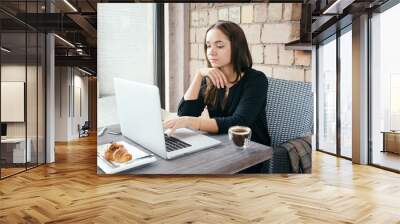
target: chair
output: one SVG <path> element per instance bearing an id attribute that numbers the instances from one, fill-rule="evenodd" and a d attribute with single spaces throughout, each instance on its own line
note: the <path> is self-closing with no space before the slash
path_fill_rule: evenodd
<path id="1" fill-rule="evenodd" d="M 82 137 L 86 137 L 90 134 L 88 133 L 90 128 L 89 121 L 85 121 L 85 123 L 80 127 L 79 123 L 78 126 L 79 138 Z"/>
<path id="2" fill-rule="evenodd" d="M 313 133 L 313 101 L 312 84 L 307 82 L 295 81 L 276 79 L 268 77 L 268 84 L 266 108 L 266 116 L 267 126 L 271 139 L 271 145 L 273 148 L 273 156 L 271 160 L 264 164 L 262 171 L 270 173 L 299 173 L 303 172 L 307 173 L 311 172 L 311 137 Z M 302 166 L 310 169 L 302 170 Z"/>

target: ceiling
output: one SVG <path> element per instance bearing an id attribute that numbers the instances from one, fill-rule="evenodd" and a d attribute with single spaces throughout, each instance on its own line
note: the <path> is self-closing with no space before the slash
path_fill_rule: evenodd
<path id="1" fill-rule="evenodd" d="M 331 36 L 339 30 L 340 30 L 352 23 L 353 18 L 365 13 L 372 12 L 379 7 L 389 1 L 387 0 L 308 0 L 311 6 L 312 16 L 311 30 L 312 36 L 312 40 L 313 44 L 316 44 L 327 38 Z"/>
<path id="2" fill-rule="evenodd" d="M 93 74 L 96 74 L 97 62 L 97 3 L 116 2 L 147 2 L 145 1 L 98 0 L 0 0 L 0 19 L 2 34 L 2 45 L 13 49 L 13 53 L 9 55 L 7 57 L 11 58 L 12 54 L 17 58 L 21 55 L 28 53 L 28 58 L 34 58 L 29 56 L 31 52 L 33 55 L 39 46 L 39 50 L 43 48 L 43 44 L 38 44 L 34 41 L 30 42 L 31 36 L 28 35 L 28 44 L 25 50 L 25 32 L 52 32 L 56 34 L 55 42 L 56 66 L 78 66 L 89 71 Z M 301 38 L 294 43 L 288 44 L 288 47 L 309 46 L 310 40 L 310 22 L 310 11 L 308 11 L 302 16 L 301 27 Z M 293 2 L 302 2 L 302 0 L 294 0 Z"/>
<path id="3" fill-rule="evenodd" d="M 36 51 L 44 49 L 44 43 L 37 43 L 37 35 L 46 32 L 52 32 L 56 34 L 55 41 L 55 60 L 56 66 L 78 66 L 94 74 L 96 73 L 97 61 L 96 62 L 97 52 L 97 18 L 97 3 L 105 1 L 91 0 L 47 0 L 47 8 L 45 0 L 0 0 L 0 18 L 2 34 L 2 45 L 13 50 L 7 54 L 2 54 L 3 60 L 15 61 L 22 58 L 26 55 L 28 59 L 36 57 Z M 25 40 L 25 31 L 28 34 Z"/>

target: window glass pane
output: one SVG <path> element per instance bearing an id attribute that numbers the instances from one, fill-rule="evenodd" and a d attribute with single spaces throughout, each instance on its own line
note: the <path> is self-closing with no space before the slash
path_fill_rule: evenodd
<path id="1" fill-rule="evenodd" d="M 323 45 L 320 45 L 318 49 L 318 86 L 319 90 L 318 95 L 319 99 L 318 100 L 318 120 L 319 118 L 318 127 L 318 148 L 327 152 L 336 153 L 336 42 L 337 41 L 333 40 Z"/>
<path id="2" fill-rule="evenodd" d="M 45 89 L 46 85 L 45 84 L 45 63 L 46 57 L 45 46 L 46 42 L 45 38 L 45 34 L 39 32 L 38 39 L 38 79 L 37 77 L 38 85 L 38 141 L 38 164 L 41 164 L 45 163 Z"/>
<path id="3" fill-rule="evenodd" d="M 398 30 L 392 28 L 397 27 L 400 20 L 400 4 L 399 4 L 380 14 L 374 15 L 371 20 L 372 42 L 372 56 L 371 54 L 372 63 L 371 92 L 372 90 L 371 109 L 372 123 L 371 127 L 372 137 L 372 163 L 398 170 L 400 170 L 400 132 L 391 132 L 400 130 L 400 105 L 399 101 L 400 89 L 400 69 L 398 57 L 398 53 L 400 49 Z"/>
<path id="4" fill-rule="evenodd" d="M 35 166 L 39 163 L 43 163 L 45 152 L 44 144 L 45 124 L 45 87 L 44 83 L 45 47 L 45 35 L 35 30 L 34 25 L 29 26 L 10 15 L 12 14 L 19 18 L 25 18 L 33 24 L 37 24 L 38 17 L 33 14 L 44 12 L 45 0 L 37 0 L 33 1 L 0 1 L 0 7 L 11 14 L 0 12 L 0 19 L 1 25 L 0 29 L 1 57 L 0 63 L 1 67 L 1 112 L 2 136 L 0 148 L 0 158 L 1 178 L 8 176 Z M 38 133 L 42 136 L 39 138 Z"/>
<path id="5" fill-rule="evenodd" d="M 98 79 L 98 126 L 100 127 L 119 123 L 116 114 L 113 81 L 116 76 L 123 79 L 142 82 L 150 84 L 155 84 L 154 75 L 154 37 L 154 30 L 155 4 L 103 4 L 99 3 L 97 6 L 98 12 L 97 22 L 98 33 L 97 38 Z"/>
<path id="6" fill-rule="evenodd" d="M 37 45 L 38 37 L 36 32 L 27 32 L 27 49 L 28 47 L 27 56 L 27 76 L 26 87 L 27 95 L 26 93 L 27 113 L 27 136 L 28 150 L 30 150 L 27 166 L 28 168 L 33 167 L 37 165 L 37 103 L 37 75 L 38 71 L 37 64 L 38 60 L 37 53 Z"/>
<path id="7" fill-rule="evenodd" d="M 154 4 L 98 4 L 98 73 L 100 87 L 99 90 L 100 97 L 114 95 L 113 82 L 114 77 L 154 84 L 153 63 L 153 28 Z"/>
<path id="8" fill-rule="evenodd" d="M 347 157 L 352 158 L 352 35 L 351 30 L 343 34 L 340 38 L 340 70 L 341 68 L 340 77 L 340 109 L 341 131 L 341 155 Z"/>
<path id="9" fill-rule="evenodd" d="M 30 160 L 29 144 L 28 147 L 28 151 L 26 151 L 26 129 L 25 108 L 26 72 L 26 32 L 3 32 L 1 35 L 1 55 L 1 107 L 0 105 L 1 113 L 2 135 L 0 150 L 1 150 L 1 170 L 2 178 L 25 170 L 25 165 L 26 159 Z"/>

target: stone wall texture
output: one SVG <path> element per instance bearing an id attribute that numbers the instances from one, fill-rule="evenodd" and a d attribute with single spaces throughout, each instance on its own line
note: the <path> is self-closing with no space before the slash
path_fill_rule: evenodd
<path id="1" fill-rule="evenodd" d="M 285 43 L 299 39 L 300 31 L 301 4 L 297 3 L 196 3 L 190 3 L 190 75 L 193 76 L 196 70 L 206 66 L 203 44 L 205 33 L 209 26 L 219 20 L 228 20 L 239 24 L 244 31 L 250 48 L 253 60 L 253 68 L 262 71 L 268 76 L 283 79 L 311 82 L 311 51 L 285 50 Z"/>

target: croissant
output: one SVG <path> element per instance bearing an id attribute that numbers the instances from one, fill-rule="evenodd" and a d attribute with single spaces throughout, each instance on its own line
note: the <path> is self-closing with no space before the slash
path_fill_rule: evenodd
<path id="1" fill-rule="evenodd" d="M 132 159 L 132 155 L 123 147 L 121 147 L 115 151 L 113 155 L 113 157 L 114 161 L 119 162 L 124 162 L 128 161 Z"/>
<path id="2" fill-rule="evenodd" d="M 113 142 L 105 152 L 105 156 L 104 154 L 105 159 L 111 161 L 109 160 L 113 160 L 113 153 L 123 145 L 115 143 L 114 143 Z"/>
<path id="3" fill-rule="evenodd" d="M 106 151 L 104 156 L 106 160 L 108 160 L 118 162 L 124 162 L 128 161 L 132 159 L 132 156 L 122 144 L 112 143 L 108 149 Z"/>

